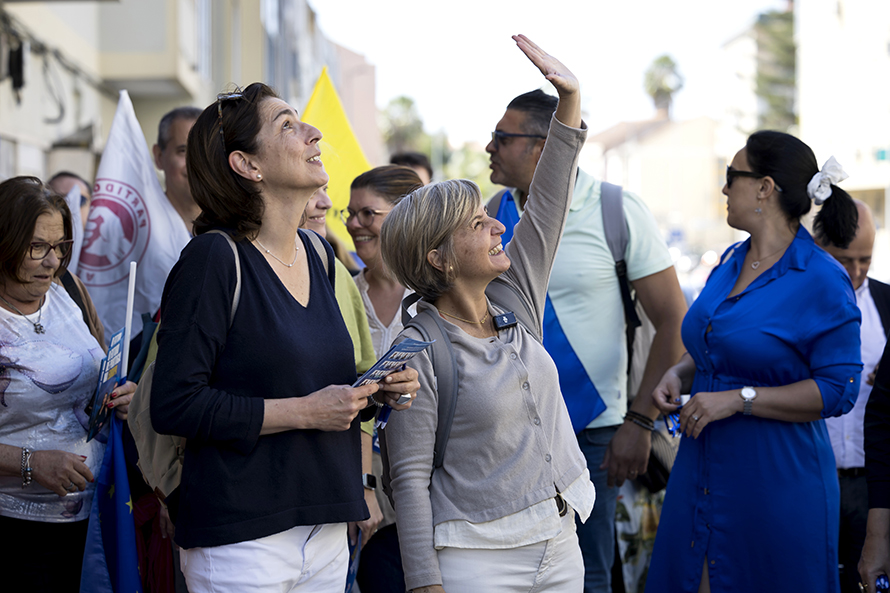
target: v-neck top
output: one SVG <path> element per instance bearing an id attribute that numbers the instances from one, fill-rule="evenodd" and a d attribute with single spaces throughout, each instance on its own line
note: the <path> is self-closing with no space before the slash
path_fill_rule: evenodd
<path id="1" fill-rule="evenodd" d="M 355 521 L 367 517 L 361 482 L 359 419 L 355 419 L 348 431 L 293 430 L 260 437 L 264 414 L 264 399 L 302 397 L 331 384 L 352 384 L 356 376 L 352 343 L 334 295 L 332 250 L 327 246 L 331 274 L 326 276 L 323 265 L 307 236 L 301 233 L 310 275 L 309 303 L 304 307 L 287 290 L 262 254 L 249 241 L 236 242 L 241 261 L 242 283 L 240 302 L 230 329 L 229 322 L 236 276 L 233 254 L 224 237 L 213 234 L 199 235 L 187 245 L 165 284 L 158 341 L 159 347 L 152 393 L 152 422 L 158 432 L 187 437 L 175 541 L 183 548 L 215 546 L 260 538 L 300 525 Z"/>
<path id="2" fill-rule="evenodd" d="M 788 422 L 738 413 L 707 425 L 697 439 L 683 437 L 668 485 L 647 581 L 649 591 L 697 591 L 706 556 L 712 591 L 837 591 L 839 492 L 833 453 L 824 420 Z M 692 394 L 753 387 L 784 386 L 811 378 L 818 385 L 823 402 L 822 417 L 836 416 L 850 411 L 857 397 L 861 367 L 859 327 L 860 316 L 851 283 L 844 269 L 816 244 L 802 225 L 788 249 L 776 264 L 756 278 L 738 295 L 728 297 L 742 270 L 751 239 L 730 248 L 685 317 L 682 328 L 683 341 L 696 366 Z"/>

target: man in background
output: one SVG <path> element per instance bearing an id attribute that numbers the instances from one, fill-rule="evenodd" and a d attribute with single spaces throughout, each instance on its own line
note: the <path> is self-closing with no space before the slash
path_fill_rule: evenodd
<path id="1" fill-rule="evenodd" d="M 186 164 L 186 151 L 188 134 L 202 110 L 195 107 L 179 107 L 165 114 L 159 123 L 157 143 L 151 148 L 156 167 L 164 173 L 166 196 L 183 221 L 190 235 L 192 234 L 192 223 L 201 211 L 191 196 L 188 182 Z"/>
<path id="2" fill-rule="evenodd" d="M 884 349 L 890 324 L 890 286 L 868 277 L 876 231 L 873 215 L 867 205 L 857 200 L 858 228 L 854 240 L 844 249 L 830 243 L 816 230 L 815 236 L 818 243 L 844 267 L 851 279 L 861 313 L 861 355 L 863 366 L 858 398 L 852 410 L 843 416 L 825 419 L 836 460 L 841 494 L 840 505 L 840 534 L 839 549 L 840 576 L 842 593 L 857 593 L 859 578 L 857 566 L 865 538 L 869 506 L 866 476 L 863 432 L 866 407 L 874 382 L 874 377 Z"/>
<path id="3" fill-rule="evenodd" d="M 430 184 L 433 176 L 433 171 L 429 160 L 424 154 L 417 152 L 403 152 L 392 155 L 389 163 L 395 165 L 406 166 L 414 170 L 418 175 L 424 185 Z"/>
<path id="4" fill-rule="evenodd" d="M 92 197 L 91 186 L 85 179 L 75 173 L 68 171 L 59 171 L 48 180 L 47 185 L 57 193 L 62 196 L 66 196 L 74 186 L 78 187 L 80 194 L 80 220 L 83 227 L 85 227 L 89 212 Z"/>

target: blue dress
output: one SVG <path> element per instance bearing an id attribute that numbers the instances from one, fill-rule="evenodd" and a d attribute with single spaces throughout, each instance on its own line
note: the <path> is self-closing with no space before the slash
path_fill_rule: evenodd
<path id="1" fill-rule="evenodd" d="M 839 489 L 834 458 L 824 421 L 787 422 L 737 414 L 708 425 L 697 439 L 683 437 L 669 482 L 647 579 L 646 592 L 697 592 L 706 555 L 712 592 L 839 592 L 838 571 Z M 697 365 L 691 393 L 724 391 L 749 386 L 783 386 L 811 378 L 818 384 L 824 404 L 821 417 L 837 416 L 851 410 L 857 396 L 860 370 L 860 315 L 849 278 L 842 267 L 816 244 L 803 225 L 781 259 L 738 295 L 728 299 L 750 246 L 750 239 L 730 248 L 685 317 L 682 328 L 683 342 Z"/>

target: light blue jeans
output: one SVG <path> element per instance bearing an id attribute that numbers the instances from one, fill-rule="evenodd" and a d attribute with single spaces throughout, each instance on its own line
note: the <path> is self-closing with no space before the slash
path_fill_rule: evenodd
<path id="1" fill-rule="evenodd" d="M 608 446 L 619 426 L 592 429 L 587 429 L 578 434 L 579 445 L 587 461 L 590 476 L 596 488 L 596 501 L 592 512 L 586 523 L 577 523 L 577 532 L 585 566 L 584 593 L 611 593 L 611 571 L 614 560 L 615 540 L 615 517 L 618 487 L 607 487 L 608 470 L 599 469 Z"/>

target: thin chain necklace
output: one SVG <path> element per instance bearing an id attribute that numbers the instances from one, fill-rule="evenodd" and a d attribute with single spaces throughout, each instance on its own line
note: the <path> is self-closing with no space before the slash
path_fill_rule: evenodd
<path id="1" fill-rule="evenodd" d="M 750 265 L 753 270 L 757 270 L 761 263 L 761 261 L 769 258 L 787 249 L 788 245 L 774 252 L 751 263 Z"/>
<path id="2" fill-rule="evenodd" d="M 445 315 L 452 318 L 465 323 L 472 324 L 480 325 L 484 324 L 488 318 L 489 314 L 487 310 L 485 314 L 481 320 L 477 322 L 477 321 L 468 320 L 461 318 L 440 310 L 440 314 Z"/>
<path id="3" fill-rule="evenodd" d="M 285 262 L 278 257 L 262 244 L 258 238 L 258 237 L 254 239 L 260 247 L 268 254 L 278 261 L 283 265 L 289 268 L 293 267 L 295 265 L 299 248 L 297 241 L 298 235 L 295 235 L 294 242 L 295 253 L 293 261 L 289 264 Z"/>
<path id="4" fill-rule="evenodd" d="M 45 327 L 40 323 L 42 316 L 42 307 L 45 300 L 45 294 L 42 298 L 38 311 L 38 315 L 37 322 L 31 321 L 32 320 L 11 303 L 1 296 L 0 299 L 26 320 L 33 325 L 35 334 L 45 334 Z"/>

